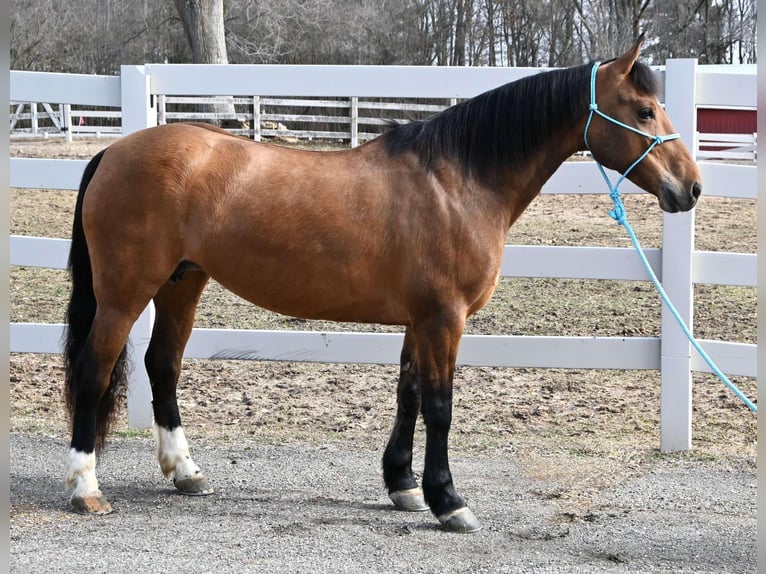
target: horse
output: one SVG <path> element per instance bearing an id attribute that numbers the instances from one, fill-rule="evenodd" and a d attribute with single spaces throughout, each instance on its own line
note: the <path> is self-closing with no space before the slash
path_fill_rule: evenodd
<path id="1" fill-rule="evenodd" d="M 113 511 L 96 478 L 96 464 L 126 382 L 126 344 L 131 327 L 148 303 L 154 301 L 155 320 L 145 360 L 153 397 L 154 426 L 160 469 L 182 494 L 205 495 L 214 491 L 191 456 L 175 398 L 181 361 L 203 289 L 210 278 L 257 306 L 299 318 L 401 325 L 404 329 L 395 420 L 382 460 L 383 481 L 395 508 L 410 511 L 430 510 L 447 531 L 474 532 L 482 526 L 455 487 L 448 460 L 455 362 L 466 318 L 483 307 L 496 289 L 507 231 L 566 159 L 587 147 L 595 160 L 621 173 L 647 149 L 647 134 L 668 134 L 674 129 L 658 100 L 656 75 L 639 60 L 642 37 L 625 54 L 603 63 L 594 72 L 598 108 L 624 125 L 588 113 L 591 64 L 542 72 L 482 93 L 427 119 L 394 126 L 374 140 L 353 149 L 325 152 L 301 150 L 247 140 L 206 124 L 180 123 L 151 127 L 121 138 L 93 157 L 85 168 L 76 202 L 69 265 L 72 285 L 65 342 L 66 402 L 72 423 L 65 482 L 74 512 L 103 515 Z M 684 144 L 675 139 L 657 147 L 629 173 L 629 179 L 658 199 L 660 210 L 671 212 L 692 210 L 702 190 L 698 167 Z M 412 469 L 413 435 L 419 413 L 426 427 L 424 468 L 420 485 Z"/>

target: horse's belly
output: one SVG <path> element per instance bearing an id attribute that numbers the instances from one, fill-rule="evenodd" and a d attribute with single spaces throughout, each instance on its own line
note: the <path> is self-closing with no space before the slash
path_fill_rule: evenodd
<path id="1" fill-rule="evenodd" d="M 393 324 L 408 324 L 408 317 L 400 296 L 391 288 L 386 288 L 382 282 L 371 281 L 369 277 L 362 279 L 342 269 L 331 266 L 320 269 L 281 265 L 273 266 L 263 264 L 253 268 L 240 267 L 232 270 L 212 271 L 211 276 L 223 286 L 244 299 L 258 306 L 282 314 L 301 318 L 336 321 Z"/>

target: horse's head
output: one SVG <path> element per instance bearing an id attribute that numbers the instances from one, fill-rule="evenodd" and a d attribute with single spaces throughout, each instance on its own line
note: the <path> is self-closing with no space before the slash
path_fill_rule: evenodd
<path id="1" fill-rule="evenodd" d="M 657 97 L 657 83 L 653 73 L 648 67 L 637 62 L 643 36 L 621 57 L 603 64 L 597 70 L 595 84 L 595 96 L 598 112 L 593 113 L 587 129 L 586 139 L 594 158 L 605 166 L 623 173 L 655 142 L 654 148 L 626 175 L 632 182 L 657 197 L 661 208 L 668 212 L 688 211 L 693 208 L 702 190 L 700 172 L 689 151 L 680 139 L 657 140 L 656 136 L 673 135 L 674 129 Z M 625 125 L 620 125 L 603 116 L 605 115 Z"/>

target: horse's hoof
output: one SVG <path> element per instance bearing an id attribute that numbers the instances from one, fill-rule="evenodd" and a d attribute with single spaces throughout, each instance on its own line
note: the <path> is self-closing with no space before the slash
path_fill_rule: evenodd
<path id="1" fill-rule="evenodd" d="M 112 506 L 102 494 L 95 495 L 80 497 L 74 497 L 70 500 L 74 511 L 81 514 L 90 515 L 105 515 L 113 512 Z"/>
<path id="2" fill-rule="evenodd" d="M 476 532 L 482 529 L 481 524 L 473 513 L 468 507 L 464 507 L 438 518 L 445 528 L 451 531 L 461 533 L 471 533 Z"/>
<path id="3" fill-rule="evenodd" d="M 389 497 L 397 509 L 405 511 L 416 512 L 421 512 L 429 510 L 429 507 L 425 501 L 422 489 L 415 487 L 417 488 L 407 489 L 389 493 Z"/>
<path id="4" fill-rule="evenodd" d="M 192 477 L 180 480 L 174 480 L 174 484 L 177 490 L 184 495 L 195 496 L 206 496 L 214 493 L 214 489 L 209 486 L 206 478 L 202 477 Z"/>

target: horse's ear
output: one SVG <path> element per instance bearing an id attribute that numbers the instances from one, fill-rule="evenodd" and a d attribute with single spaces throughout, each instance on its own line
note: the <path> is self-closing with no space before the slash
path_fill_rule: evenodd
<path id="1" fill-rule="evenodd" d="M 632 69 L 639 56 L 644 39 L 644 32 L 642 32 L 628 51 L 625 53 L 614 62 L 614 69 L 618 71 L 624 75 L 628 75 Z"/>

